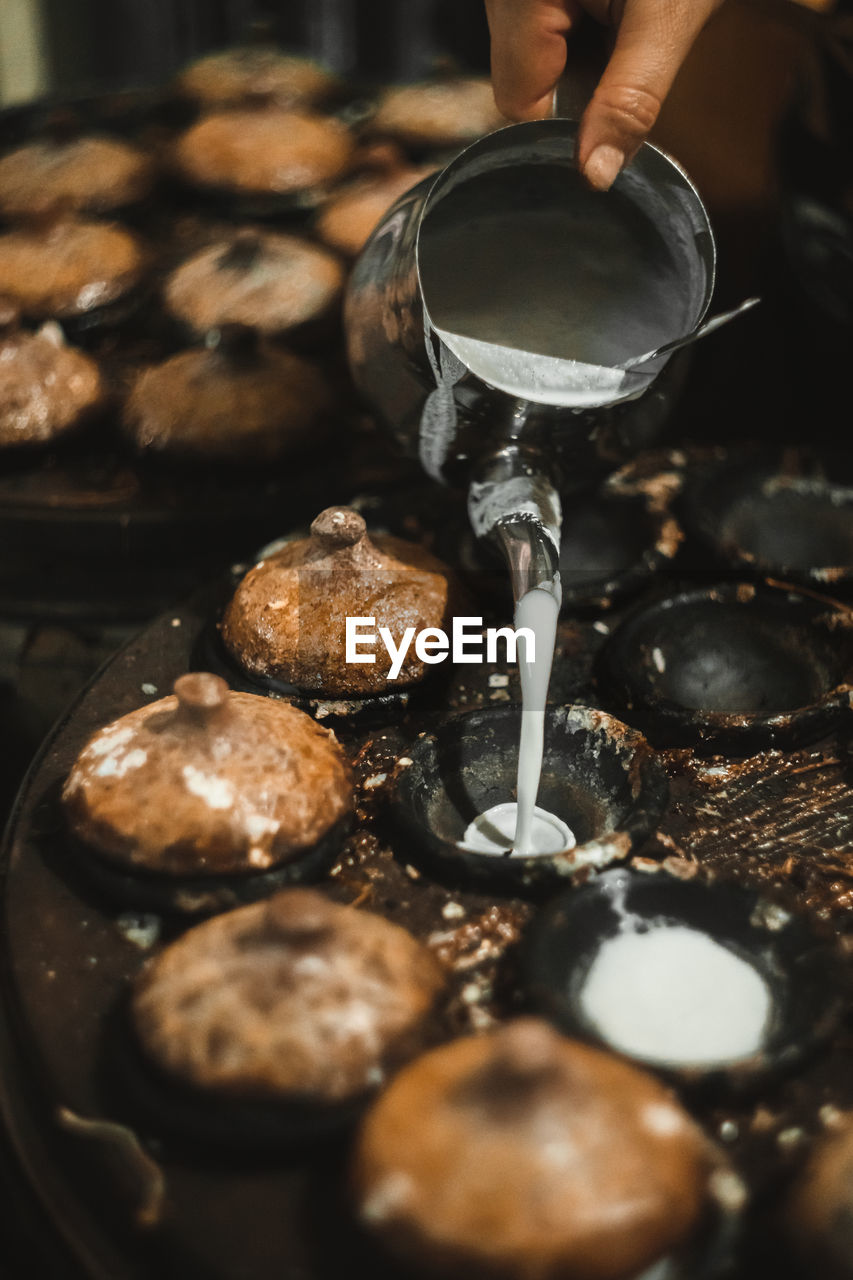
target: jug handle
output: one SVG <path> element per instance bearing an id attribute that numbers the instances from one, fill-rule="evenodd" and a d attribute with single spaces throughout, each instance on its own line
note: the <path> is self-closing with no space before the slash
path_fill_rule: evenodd
<path id="1" fill-rule="evenodd" d="M 567 50 L 566 65 L 553 93 L 551 117 L 579 121 L 594 92 L 606 64 L 612 41 L 612 34 L 609 29 L 588 15 L 580 15 L 566 40 Z"/>

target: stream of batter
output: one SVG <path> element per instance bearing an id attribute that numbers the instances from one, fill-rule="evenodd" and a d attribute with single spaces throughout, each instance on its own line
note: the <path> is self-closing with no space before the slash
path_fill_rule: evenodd
<path id="1" fill-rule="evenodd" d="M 533 660 L 529 655 L 526 635 L 519 636 L 519 664 L 522 693 L 522 713 L 517 778 L 517 800 L 499 803 L 478 816 L 468 825 L 461 842 L 467 849 L 486 854 L 524 857 L 549 855 L 574 847 L 576 842 L 572 831 L 560 818 L 536 805 L 543 761 L 545 708 L 555 645 L 560 603 L 559 594 L 543 588 L 537 588 L 526 593 L 517 603 L 514 618 L 516 629 L 528 628 L 534 635 Z"/>
<path id="2" fill-rule="evenodd" d="M 611 402 L 623 376 L 618 364 L 683 334 L 689 326 L 679 286 L 679 261 L 648 215 L 616 190 L 604 200 L 557 166 L 536 164 L 524 168 L 515 187 L 508 186 L 504 171 L 478 174 L 442 198 L 423 223 L 418 250 L 422 285 L 432 325 L 461 362 L 488 383 L 526 402 L 576 408 Z M 535 638 L 535 658 L 530 661 L 524 637 L 519 637 L 519 660 L 523 702 L 516 799 L 494 806 L 471 821 L 461 842 L 465 848 L 492 855 L 544 856 L 574 847 L 576 839 L 564 820 L 535 805 L 542 771 L 545 709 L 555 643 L 560 595 L 558 577 L 515 598 L 515 627 L 529 628 Z M 531 500 L 517 502 L 508 485 L 506 507 L 493 515 L 485 532 L 530 514 Z M 534 520 L 528 526 L 530 539 L 553 534 Z"/>

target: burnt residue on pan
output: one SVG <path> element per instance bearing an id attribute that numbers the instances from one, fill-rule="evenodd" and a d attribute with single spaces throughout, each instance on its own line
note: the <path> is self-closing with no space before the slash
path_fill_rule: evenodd
<path id="1" fill-rule="evenodd" d="M 834 742 L 827 746 L 790 753 L 772 751 L 735 761 L 722 757 L 700 759 L 688 752 L 668 753 L 673 799 L 666 826 L 669 837 L 710 875 L 781 891 L 826 918 L 833 917 L 845 927 L 845 914 L 853 909 L 853 761 L 845 744 Z"/>
<path id="2" fill-rule="evenodd" d="M 197 636 L 217 605 L 213 589 L 156 622 L 107 669 L 48 744 L 31 778 L 10 832 L 3 909 L 8 962 L 4 984 L 5 1012 L 13 1017 L 15 1059 L 30 1078 L 30 1094 L 10 1100 L 11 1075 L 3 1080 L 15 1138 L 26 1147 L 40 1182 L 49 1187 L 61 1155 L 73 1163 L 71 1234 L 79 1243 L 93 1202 L 122 1259 L 144 1255 L 225 1278 L 249 1267 L 262 1280 L 279 1273 L 282 1256 L 296 1260 L 310 1280 L 328 1280 L 315 1217 L 305 1209 L 317 1187 L 337 1187 L 342 1153 L 335 1148 L 302 1159 L 221 1161 L 175 1151 L 153 1125 L 116 1109 L 102 1087 L 101 1054 L 115 1000 L 151 952 L 174 936 L 175 927 L 155 913 L 110 907 L 93 894 L 82 897 L 56 873 L 54 854 L 63 836 L 55 805 L 56 788 L 93 729 L 140 704 L 143 686 L 164 689 L 188 667 Z M 700 758 L 685 749 L 659 755 L 670 781 L 670 801 L 656 831 L 636 848 L 631 867 L 659 869 L 675 877 L 734 881 L 790 907 L 816 914 L 843 945 L 853 910 L 853 859 L 845 854 L 853 824 L 850 765 L 841 739 L 833 738 L 801 752 L 770 752 L 744 759 Z M 526 1007 L 518 970 L 521 938 L 535 908 L 522 898 L 436 881 L 391 828 L 389 806 L 396 778 L 411 768 L 418 735 L 451 711 L 471 711 L 517 699 L 516 674 L 505 667 L 457 669 L 440 713 L 412 712 L 385 728 L 346 724 L 338 730 L 357 779 L 355 826 L 322 886 L 333 901 L 356 904 L 403 925 L 428 946 L 448 972 L 448 1028 L 452 1035 L 487 1029 Z M 842 1026 L 826 1049 L 785 1080 L 751 1098 L 697 1102 L 693 1111 L 711 1137 L 723 1145 L 759 1203 L 772 1202 L 815 1138 L 853 1103 L 853 1033 Z M 592 701 L 591 664 L 611 622 L 570 620 L 561 624 L 553 694 L 560 700 L 570 686 L 582 700 Z M 154 1162 L 165 1187 L 158 1222 L 141 1237 L 135 1223 L 143 1209 L 134 1142 L 101 1141 L 102 1123 L 119 1121 Z M 54 1099 L 82 1121 L 71 1131 L 52 1124 Z M 40 1134 L 40 1157 L 22 1128 L 24 1116 Z M 748 1249 L 758 1255 L 767 1243 L 756 1225 Z M 132 1274 L 123 1260 L 101 1273 L 113 1277 Z M 736 1280 L 756 1274 L 748 1252 Z M 115 1177 L 117 1161 L 128 1177 Z"/>

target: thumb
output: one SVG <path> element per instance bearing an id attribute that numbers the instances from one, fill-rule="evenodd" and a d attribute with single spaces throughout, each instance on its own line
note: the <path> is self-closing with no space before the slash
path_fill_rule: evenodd
<path id="1" fill-rule="evenodd" d="M 581 121 L 578 142 L 578 160 L 580 168 L 590 185 L 600 190 L 609 189 L 625 163 L 629 162 L 654 125 L 664 100 L 697 35 L 721 0 L 626 0 L 611 57 Z"/>

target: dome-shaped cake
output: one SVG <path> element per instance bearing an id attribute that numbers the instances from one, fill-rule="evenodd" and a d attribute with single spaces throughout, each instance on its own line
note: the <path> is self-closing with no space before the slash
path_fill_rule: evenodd
<path id="1" fill-rule="evenodd" d="M 305 1097 L 331 1104 L 374 1091 L 383 1083 L 387 1070 L 417 1049 L 421 1028 L 443 985 L 443 971 L 430 952 L 403 928 L 369 912 L 334 903 L 313 889 L 286 889 L 267 899 L 196 925 L 147 964 L 136 983 L 132 1003 L 133 1024 L 149 1060 L 175 1080 L 194 1089 L 235 1096 L 278 1098 Z"/>
<path id="2" fill-rule="evenodd" d="M 463 145 L 508 123 L 496 107 L 490 79 L 482 77 L 454 77 L 448 79 L 392 86 L 385 90 L 368 127 L 371 133 L 395 138 L 407 145 L 417 148 Z"/>
<path id="3" fill-rule="evenodd" d="M 623 1061 L 562 1037 L 545 1023 L 522 1018 L 487 1034 L 465 1038 L 429 1052 L 404 1069 L 371 1107 L 356 1146 L 352 1169 L 352 1187 L 359 1218 L 393 1254 L 420 1274 L 489 1277 L 502 1280 L 633 1280 L 655 1263 L 679 1251 L 697 1230 L 707 1203 L 711 1148 L 699 1129 L 660 1082 Z"/>
<path id="4" fill-rule="evenodd" d="M 155 172 L 152 159 L 137 147 L 121 139 L 95 135 L 61 139 L 44 138 L 28 143 L 0 158 L 0 212 L 9 219 L 32 217 L 58 205 L 70 210 L 100 212 L 110 211 L 138 201 L 148 194 L 153 184 Z"/>
<path id="5" fill-rule="evenodd" d="M 168 311 L 197 334 L 225 324 L 244 324 L 269 334 L 282 334 L 324 316 L 337 304 L 343 287 L 344 271 L 336 256 L 302 238 L 287 234 L 244 230 L 236 233 L 230 240 L 217 242 L 190 257 L 173 272 L 165 284 L 164 299 Z"/>
<path id="6" fill-rule="evenodd" d="M 300 711 L 283 702 L 229 690 L 222 678 L 206 673 L 190 673 L 176 680 L 175 693 L 131 712 L 97 731 L 79 753 L 64 785 L 62 800 L 70 829 L 99 860 L 116 871 L 166 880 L 189 877 L 201 881 L 222 876 L 244 876 L 299 864 L 301 858 L 345 824 L 353 807 L 353 785 L 349 766 L 334 736 Z"/>
<path id="7" fill-rule="evenodd" d="M 123 426 L 140 450 L 217 461 L 256 462 L 289 456 L 316 443 L 325 433 L 332 419 L 334 399 L 321 369 L 297 355 L 259 342 L 251 331 L 234 328 L 217 332 L 215 345 L 178 353 L 160 364 L 142 370 L 133 382 L 123 409 Z"/>
<path id="8" fill-rule="evenodd" d="M 820 1137 L 793 1185 L 783 1213 L 784 1232 L 808 1274 L 831 1280 L 849 1280 L 853 1275 L 853 1115 L 838 1116 L 838 1124 Z"/>
<path id="9" fill-rule="evenodd" d="M 443 628 L 448 622 L 452 586 L 449 568 L 418 545 L 387 534 L 368 535 L 363 517 L 351 508 L 335 507 L 323 511 L 313 522 L 310 537 L 293 540 L 253 567 L 239 583 L 220 624 L 225 647 L 241 668 L 253 676 L 276 679 L 300 689 L 334 697 L 365 697 L 416 684 L 428 671 L 411 644 L 396 680 L 391 680 L 391 659 L 384 644 L 374 645 L 375 662 L 348 662 L 346 655 L 346 619 L 374 617 L 376 628 L 387 627 L 398 645 L 407 629 Z"/>
<path id="10" fill-rule="evenodd" d="M 37 224 L 12 230 L 0 236 L 0 294 L 13 299 L 26 316 L 37 319 L 82 317 L 123 297 L 140 282 L 145 266 L 144 254 L 138 241 L 131 233 L 114 224 L 74 219 L 56 211 Z"/>
<path id="11" fill-rule="evenodd" d="M 341 177 L 349 168 L 355 142 L 345 126 L 335 119 L 310 113 L 260 106 L 212 113 L 188 128 L 176 142 L 175 161 L 178 172 L 185 181 L 203 189 L 238 195 L 295 196 L 321 188 Z"/>
<path id="12" fill-rule="evenodd" d="M 18 327 L 16 309 L 0 300 L 0 447 L 46 443 L 71 430 L 102 407 L 106 398 L 104 381 L 97 363 L 84 353 L 67 344 L 61 327 L 54 321 L 45 322 L 35 333 Z"/>
<path id="13" fill-rule="evenodd" d="M 349 257 L 354 257 L 360 252 L 371 233 L 396 200 L 430 173 L 430 167 L 417 167 L 407 162 L 394 144 L 388 144 L 386 154 L 380 155 L 376 144 L 368 171 L 350 183 L 333 192 L 318 212 L 315 223 L 317 234 L 328 245 Z"/>
<path id="14" fill-rule="evenodd" d="M 237 105 L 248 100 L 265 98 L 281 106 L 304 106 L 317 104 L 336 92 L 340 86 L 337 78 L 323 66 L 308 58 L 286 53 L 273 46 L 258 44 L 222 50 L 205 56 L 189 64 L 177 77 L 176 88 L 181 95 L 207 108 Z"/>

